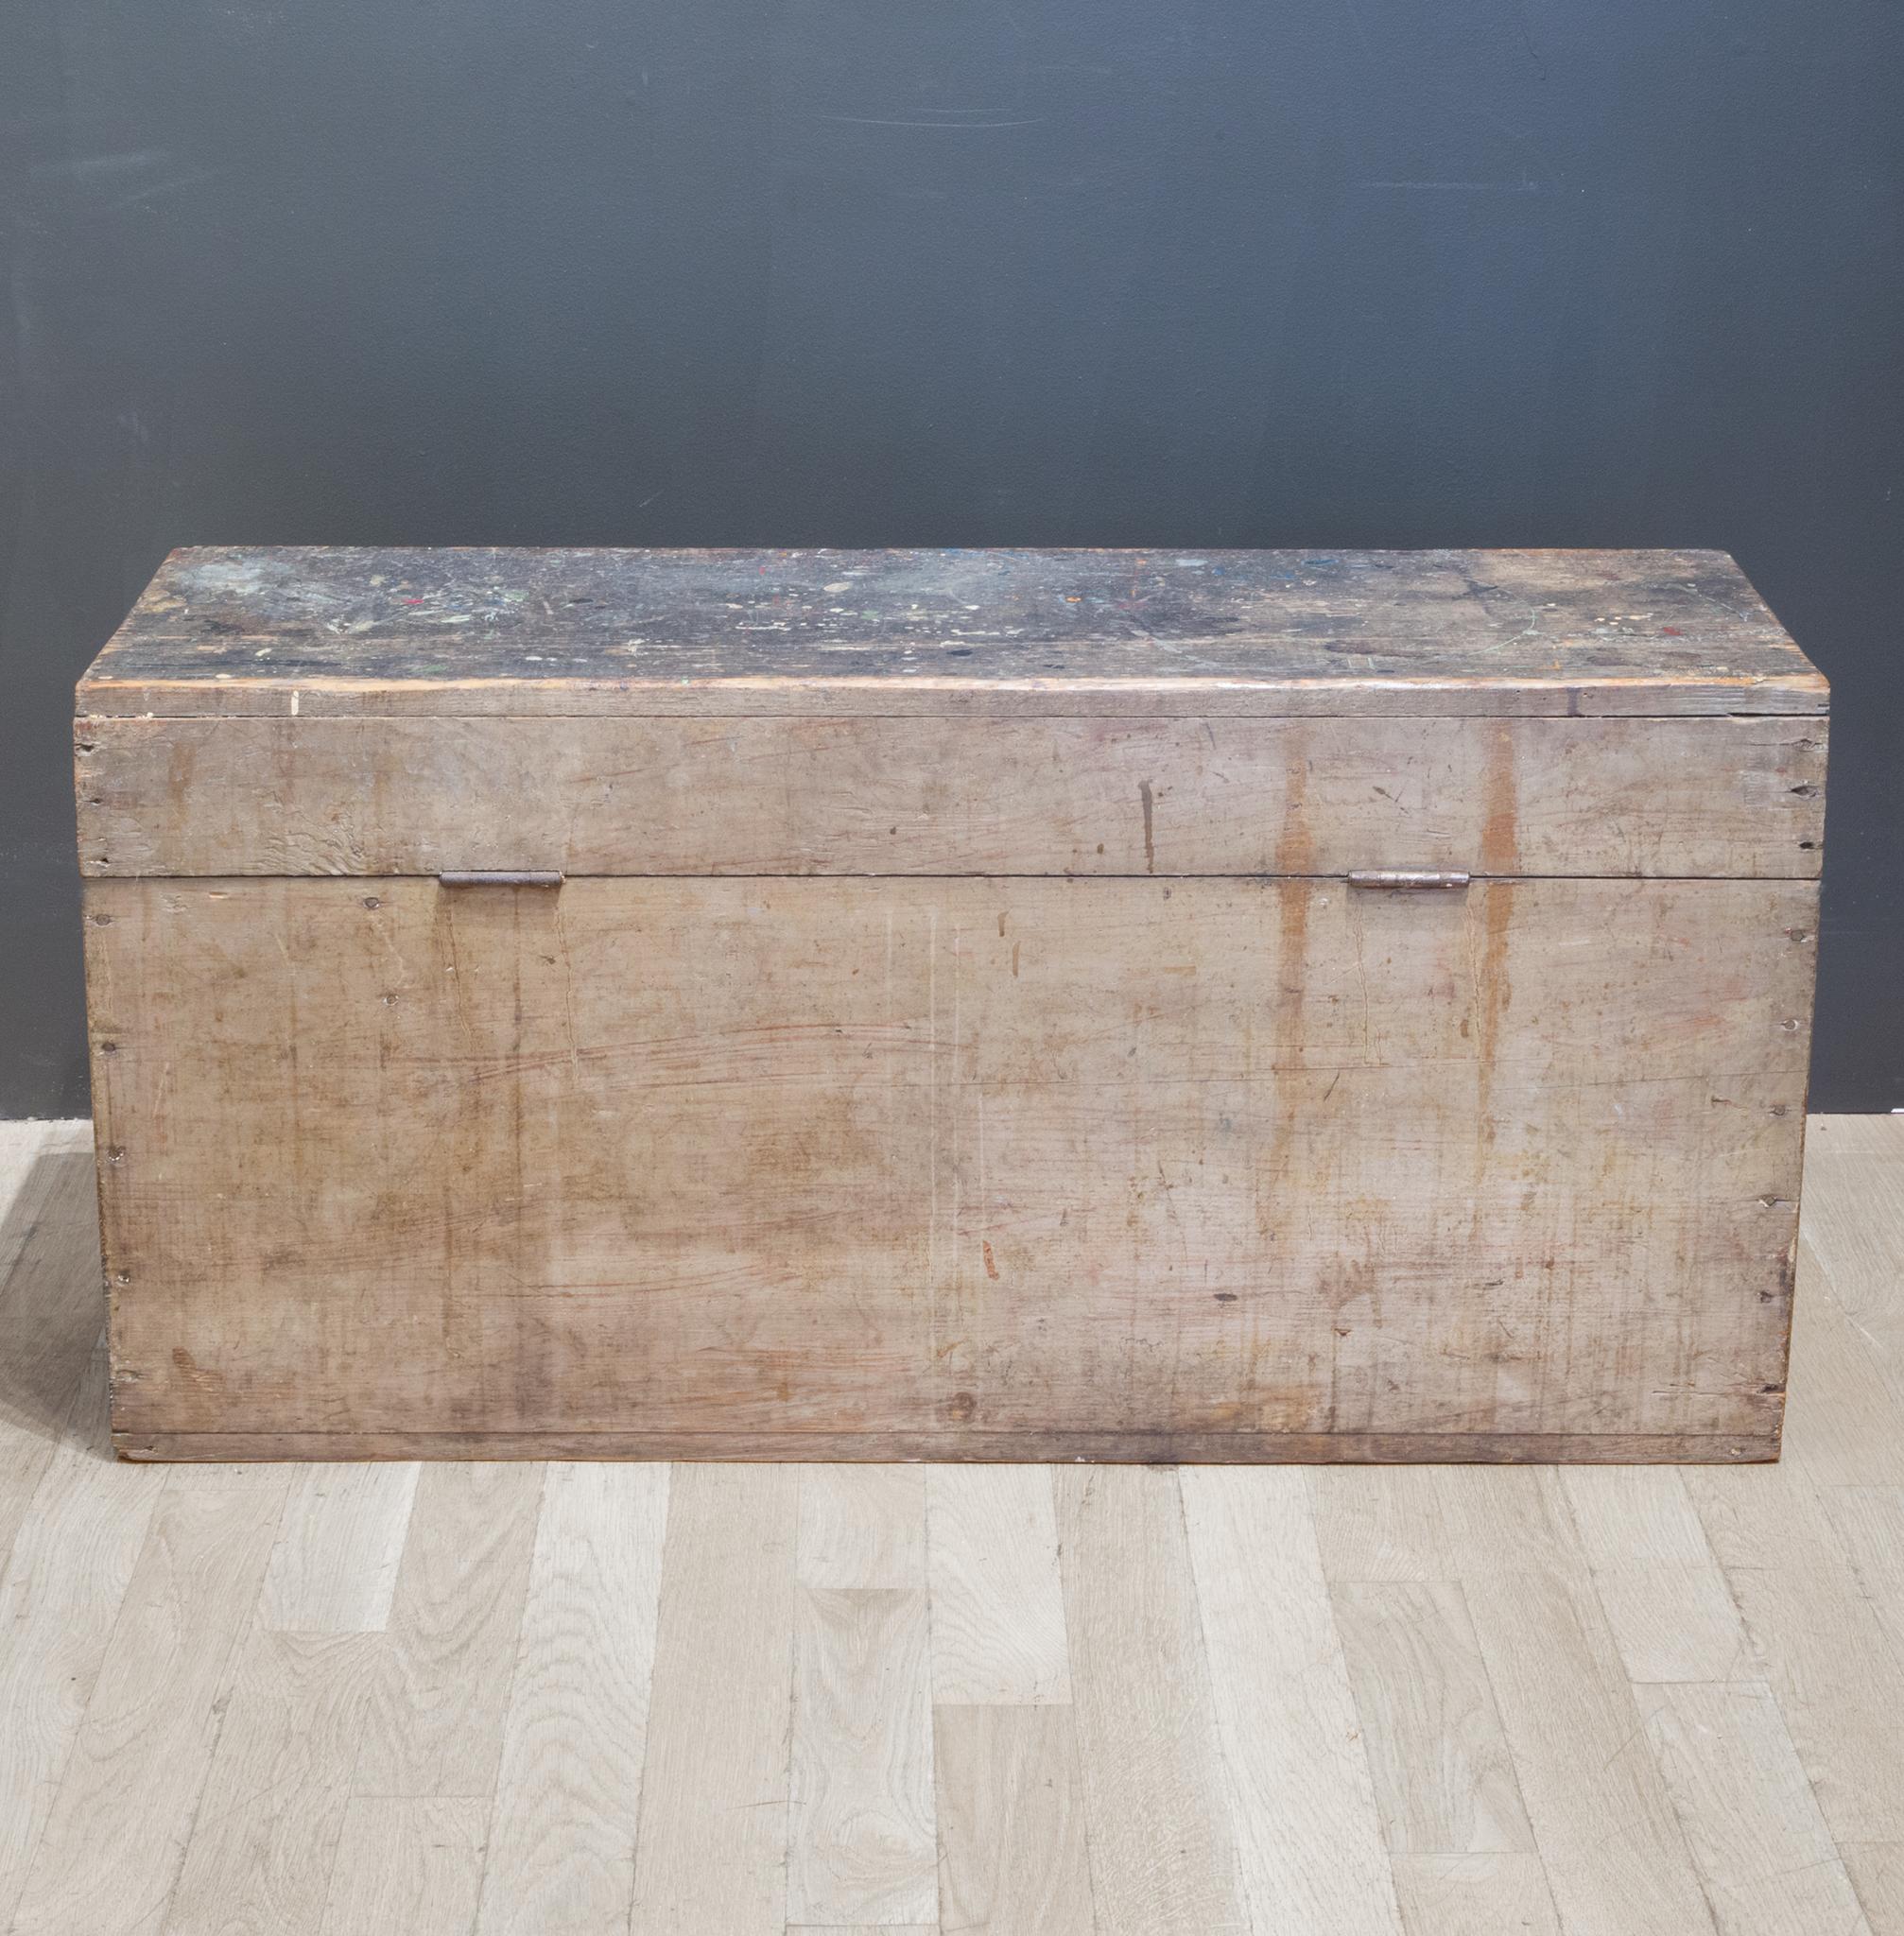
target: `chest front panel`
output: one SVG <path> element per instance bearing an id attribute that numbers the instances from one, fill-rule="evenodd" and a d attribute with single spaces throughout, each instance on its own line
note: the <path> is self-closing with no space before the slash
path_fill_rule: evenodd
<path id="1" fill-rule="evenodd" d="M 1186 1434 L 1763 1436 L 1782 1373 L 1814 890 L 1809 883 L 1490 880 L 1455 894 L 1365 892 L 1329 882 L 571 881 L 558 890 L 237 879 L 95 884 L 104 1117 L 141 1129 L 105 1168 L 125 1431 L 345 1433 L 865 1434 L 896 1451 L 951 1451 L 982 1434 L 1144 1454 Z"/>

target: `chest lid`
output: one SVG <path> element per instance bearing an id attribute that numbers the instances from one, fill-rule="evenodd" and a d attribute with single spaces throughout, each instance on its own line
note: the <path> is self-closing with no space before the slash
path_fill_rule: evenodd
<path id="1" fill-rule="evenodd" d="M 1527 716 L 1807 714 L 1826 709 L 1826 686 L 1728 557 L 1701 551 L 876 550 L 639 550 L 254 547 L 175 551 L 80 684 L 78 710 L 90 717 L 597 715 Z"/>

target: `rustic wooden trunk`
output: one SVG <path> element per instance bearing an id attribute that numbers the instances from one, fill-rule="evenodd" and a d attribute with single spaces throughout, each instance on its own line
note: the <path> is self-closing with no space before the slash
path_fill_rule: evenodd
<path id="1" fill-rule="evenodd" d="M 554 1456 L 1194 1460 L 1754 1460 L 1776 1456 L 1787 1357 L 1824 801 L 1826 689 L 1728 559 L 1706 553 L 567 552 L 271 550 L 175 553 L 78 689 L 77 763 L 116 1444 L 131 1458 Z"/>

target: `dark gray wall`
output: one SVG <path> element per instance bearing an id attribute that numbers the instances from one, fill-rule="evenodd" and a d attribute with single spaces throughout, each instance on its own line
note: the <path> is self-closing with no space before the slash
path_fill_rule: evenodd
<path id="1" fill-rule="evenodd" d="M 0 307 L 0 1115 L 84 1110 L 81 998 L 68 769 L 70 684 L 175 543 L 1684 544 L 1730 548 L 1837 686 L 1816 1104 L 1840 1111 L 1904 1105 L 1904 7 L 1882 0 L 13 0 L 0 31 L 9 302 Z"/>

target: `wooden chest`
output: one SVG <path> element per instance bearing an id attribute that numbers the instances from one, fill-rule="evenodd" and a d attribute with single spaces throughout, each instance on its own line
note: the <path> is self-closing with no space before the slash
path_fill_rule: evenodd
<path id="1" fill-rule="evenodd" d="M 1826 689 L 1730 561 L 1714 553 L 625 552 L 269 550 L 177 552 L 78 688 L 77 765 L 116 1443 L 131 1458 L 562 1456 L 1187 1460 L 1754 1460 L 1776 1456 L 1785 1382 L 1823 824 Z"/>

